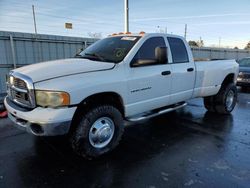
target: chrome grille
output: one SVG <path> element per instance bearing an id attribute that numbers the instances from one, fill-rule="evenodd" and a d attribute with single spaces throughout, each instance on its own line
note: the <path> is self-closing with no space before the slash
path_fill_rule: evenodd
<path id="1" fill-rule="evenodd" d="M 33 84 L 32 80 L 28 77 L 19 73 L 14 72 L 10 72 L 9 76 L 7 79 L 7 91 L 9 99 L 18 104 L 22 106 L 30 108 L 34 108 L 35 106 L 34 92 L 33 88 Z"/>
<path id="2" fill-rule="evenodd" d="M 18 78 L 14 78 L 14 82 L 13 80 L 14 84 L 14 86 L 21 89 L 27 90 L 27 88 L 26 83 L 22 80 Z"/>
<path id="3" fill-rule="evenodd" d="M 20 92 L 15 90 L 16 89 L 11 88 L 10 91 L 11 89 L 11 94 L 12 100 L 13 100 L 19 104 L 24 104 L 26 106 L 30 106 L 29 98 L 27 93 Z"/>

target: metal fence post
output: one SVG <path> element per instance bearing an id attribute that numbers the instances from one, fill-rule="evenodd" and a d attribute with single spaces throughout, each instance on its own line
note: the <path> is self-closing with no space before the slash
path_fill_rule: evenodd
<path id="1" fill-rule="evenodd" d="M 13 66 L 15 70 L 16 67 L 16 58 L 14 44 L 12 35 L 8 36 L 10 37 L 10 43 L 12 54 L 13 62 Z"/>
<path id="2" fill-rule="evenodd" d="M 84 41 L 84 47 L 86 50 L 87 46 L 87 41 Z"/>

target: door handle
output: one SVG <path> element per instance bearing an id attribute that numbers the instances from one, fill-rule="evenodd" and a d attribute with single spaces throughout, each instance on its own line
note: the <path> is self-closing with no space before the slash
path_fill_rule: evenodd
<path id="1" fill-rule="evenodd" d="M 163 71 L 161 74 L 164 76 L 172 74 L 171 73 L 171 71 Z"/>
<path id="2" fill-rule="evenodd" d="M 187 71 L 190 72 L 194 71 L 194 68 L 188 68 Z"/>

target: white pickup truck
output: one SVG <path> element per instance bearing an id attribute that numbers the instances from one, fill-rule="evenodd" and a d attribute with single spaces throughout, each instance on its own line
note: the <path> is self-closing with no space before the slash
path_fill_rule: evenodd
<path id="1" fill-rule="evenodd" d="M 205 62 L 194 62 L 191 50 L 184 38 L 179 36 L 156 33 L 152 34 L 139 33 L 141 34 L 125 34 L 110 36 L 98 41 L 80 53 L 74 58 L 52 61 L 30 65 L 11 71 L 7 77 L 7 87 L 8 95 L 5 99 L 5 105 L 8 111 L 9 118 L 19 127 L 37 136 L 48 136 L 69 134 L 73 149 L 80 155 L 87 158 L 97 157 L 113 149 L 120 141 L 124 128 L 124 120 L 131 121 L 139 121 L 184 107 L 188 99 L 199 97 L 204 97 L 204 104 L 208 111 L 223 114 L 228 114 L 235 108 L 237 97 L 236 82 L 239 66 L 234 60 L 209 61 Z"/>

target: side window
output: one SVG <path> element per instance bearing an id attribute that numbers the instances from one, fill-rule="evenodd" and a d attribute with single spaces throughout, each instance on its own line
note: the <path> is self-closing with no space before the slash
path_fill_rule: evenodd
<path id="1" fill-rule="evenodd" d="M 186 46 L 185 46 L 183 41 L 182 40 L 178 38 L 168 37 L 168 41 L 170 46 L 173 62 L 174 63 L 182 63 L 189 62 L 188 54 L 187 53 Z"/>
<path id="2" fill-rule="evenodd" d="M 141 60 L 142 64 L 141 62 L 140 66 L 159 64 L 156 60 L 155 57 L 155 48 L 158 47 L 166 47 L 166 45 L 163 37 L 153 37 L 148 39 L 144 42 L 144 43 L 140 48 L 136 54 L 133 60 L 132 61 L 132 65 L 139 60 Z M 151 61 L 151 63 L 148 62 Z"/>

